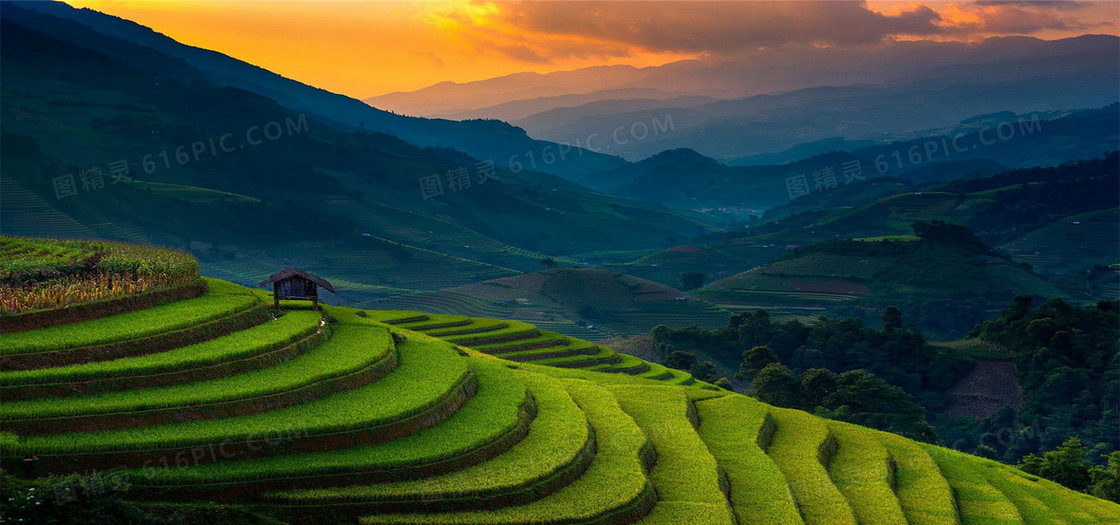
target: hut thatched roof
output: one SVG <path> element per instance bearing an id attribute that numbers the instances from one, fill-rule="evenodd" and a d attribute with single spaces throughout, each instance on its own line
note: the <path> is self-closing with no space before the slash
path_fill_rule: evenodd
<path id="1" fill-rule="evenodd" d="M 335 291 L 329 282 L 317 276 L 295 268 L 288 268 L 270 276 L 269 278 L 259 283 L 258 286 L 265 286 L 269 284 L 287 279 L 294 276 L 298 276 L 310 281 L 334 294 Z"/>

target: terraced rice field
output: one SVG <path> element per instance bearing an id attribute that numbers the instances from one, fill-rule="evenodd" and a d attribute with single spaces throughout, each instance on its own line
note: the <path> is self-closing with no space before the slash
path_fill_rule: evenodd
<path id="1" fill-rule="evenodd" d="M 554 332 L 540 330 L 536 327 L 523 322 L 461 316 L 452 314 L 425 314 L 414 311 L 372 311 L 367 314 L 368 318 L 385 320 L 395 326 L 424 333 L 484 353 L 500 357 L 506 360 L 565 368 L 585 369 L 609 373 L 622 373 L 650 379 L 662 380 L 671 384 L 691 384 L 696 382 L 687 372 L 674 370 L 602 347 L 586 341 Z"/>
<path id="2" fill-rule="evenodd" d="M 0 341 L 0 356 L 67 351 L 145 338 L 157 334 L 181 330 L 226 317 L 261 305 L 260 301 L 245 289 L 217 280 L 207 279 L 211 291 L 201 297 L 134 312 L 57 327 L 6 334 Z"/>
<path id="3" fill-rule="evenodd" d="M 95 236 L 95 232 L 68 214 L 59 210 L 53 203 L 24 187 L 11 178 L 2 178 L 0 184 L 4 191 L 4 205 L 0 213 L 0 219 L 3 223 L 5 235 L 35 235 L 59 238 L 90 238 Z"/>
<path id="4" fill-rule="evenodd" d="M 6 372 L 0 382 L 0 391 L 9 394 L 5 399 L 11 401 L 17 387 L 36 386 L 83 382 L 87 392 L 91 384 L 117 379 L 171 375 L 180 378 L 187 372 L 262 356 L 321 331 L 322 314 L 311 311 L 293 311 L 267 323 L 185 347 L 148 355 L 60 367 Z M 211 377 L 219 377 L 218 372 Z"/>
<path id="5" fill-rule="evenodd" d="M 1070 217 L 1058 220 L 1043 228 L 1031 232 L 1019 238 L 999 246 L 999 249 L 1013 256 L 1015 260 L 1029 263 L 1037 272 L 1061 274 L 1080 271 L 1094 263 L 1107 265 L 1115 262 L 1115 250 L 1120 238 L 1116 227 L 1120 220 L 1120 210 L 1112 208 Z"/>
<path id="6" fill-rule="evenodd" d="M 796 503 L 806 524 L 858 523 L 850 502 L 830 477 L 828 470 L 836 445 L 825 421 L 811 418 L 802 411 L 775 409 L 770 412 L 776 428 L 771 438 L 767 453 L 783 473 Z"/>
<path id="7" fill-rule="evenodd" d="M 700 383 L 683 373 L 574 338 L 515 321 L 409 311 L 366 311 L 340 307 L 281 311 L 282 316 L 219 332 L 190 331 L 235 307 L 259 305 L 262 294 L 214 281 L 205 309 L 190 299 L 143 311 L 48 329 L 40 339 L 25 334 L 2 341 L 10 355 L 32 355 L 62 348 L 81 356 L 82 345 L 147 344 L 151 352 L 23 370 L 0 370 L 5 432 L 0 433 L 0 459 L 6 472 L 28 477 L 92 470 L 111 471 L 131 483 L 126 498 L 150 502 L 209 501 L 246 504 L 289 523 L 435 524 L 609 524 L 994 523 L 1120 523 L 1120 506 L 1068 490 L 996 463 L 887 434 L 774 407 Z M 186 330 L 195 340 L 159 347 L 168 330 Z M 149 311 L 168 307 L 176 313 L 173 321 Z"/>
<path id="8" fill-rule="evenodd" d="M 377 309 L 394 310 L 414 310 L 439 314 L 454 314 L 470 316 L 482 316 L 502 318 L 508 318 L 512 312 L 512 307 L 503 305 L 477 298 L 451 292 L 426 292 L 417 294 L 394 297 L 369 306 Z"/>
<path id="9" fill-rule="evenodd" d="M 266 498 L 280 503 L 320 507 L 330 504 L 345 504 L 351 507 L 384 508 L 401 501 L 414 502 L 439 499 L 448 507 L 470 507 L 499 500 L 513 501 L 515 495 L 522 495 L 544 489 L 559 478 L 573 478 L 585 469 L 590 462 L 596 442 L 587 419 L 563 386 L 534 374 L 516 372 L 515 376 L 523 382 L 536 400 L 538 415 L 533 421 L 525 438 L 505 453 L 492 460 L 443 475 L 414 480 L 324 489 L 304 489 L 265 494 Z M 470 409 L 468 405 L 447 422 L 451 424 Z"/>
<path id="10" fill-rule="evenodd" d="M 624 410 L 633 417 L 648 437 L 659 458 L 649 475 L 650 481 L 658 494 L 658 506 L 664 508 L 659 513 L 656 506 L 653 512 L 644 522 L 672 524 L 672 519 L 686 509 L 706 517 L 704 523 L 715 525 L 736 523 L 728 500 L 724 475 L 713 456 L 695 430 L 695 411 L 684 391 L 678 388 L 637 386 L 616 386 L 611 388 Z"/>

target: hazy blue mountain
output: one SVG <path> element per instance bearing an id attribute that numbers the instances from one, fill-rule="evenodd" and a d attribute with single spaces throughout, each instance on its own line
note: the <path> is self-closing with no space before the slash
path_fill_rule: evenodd
<path id="1" fill-rule="evenodd" d="M 668 149 L 687 148 L 730 163 L 742 163 L 737 159 L 774 153 L 809 142 L 841 138 L 858 142 L 894 134 L 950 126 L 973 115 L 1002 111 L 1025 112 L 1097 107 L 1116 101 L 1120 90 L 1120 39 L 1114 36 L 1090 35 L 1053 41 L 1024 37 L 992 38 L 979 43 L 898 42 L 874 48 L 852 49 L 787 47 L 731 59 L 687 60 L 649 68 L 591 68 L 543 75 L 519 74 L 463 84 L 444 83 L 417 91 L 370 99 L 393 109 L 408 108 L 420 114 L 506 117 L 537 139 L 586 144 L 588 136 L 608 137 L 622 125 L 625 139 L 600 145 L 603 152 L 638 160 Z M 669 116 L 674 120 L 674 131 L 630 141 L 629 127 Z M 635 105 L 633 90 L 649 89 L 678 95 L 672 98 L 641 96 Z M 529 116 L 519 116 L 525 107 L 554 106 Z M 697 106 L 698 96 L 722 99 Z M 592 100 L 579 106 L 571 103 L 582 98 Z M 527 84 L 530 92 L 518 91 Z"/>
<path id="2" fill-rule="evenodd" d="M 740 158 L 777 152 L 803 143 L 839 137 L 856 141 L 881 138 L 888 135 L 950 126 L 974 115 L 1006 111 L 1018 113 L 1097 107 L 1114 102 L 1120 97 L 1120 40 L 1102 37 L 1089 42 L 1109 48 L 1108 52 L 1096 49 L 1066 56 L 1001 62 L 938 69 L 944 76 L 938 77 L 932 72 L 923 72 L 924 78 L 883 86 L 821 87 L 685 107 L 664 106 L 633 111 L 621 104 L 599 103 L 573 108 L 556 109 L 513 122 L 535 137 L 556 141 L 569 141 L 595 133 L 608 137 L 617 127 L 671 117 L 675 126 L 672 131 L 629 141 L 609 151 L 634 160 L 668 149 L 687 147 L 714 158 L 731 162 Z"/>
<path id="3" fill-rule="evenodd" d="M 633 93 L 648 98 L 663 98 L 674 95 L 670 92 L 654 87 L 643 87 L 614 90 L 611 86 L 628 83 L 641 74 L 639 69 L 628 65 L 590 67 L 573 71 L 542 74 L 529 72 L 517 73 L 480 81 L 461 83 L 446 81 L 415 91 L 390 93 L 363 99 L 366 103 L 404 114 L 420 116 L 448 116 L 495 106 L 500 106 L 508 102 L 557 99 L 551 107 L 569 105 L 568 101 L 559 98 L 572 96 L 593 97 L 600 99 L 604 96 L 615 98 L 632 98 Z M 495 114 L 481 113 L 488 118 L 498 118 Z"/>
<path id="4" fill-rule="evenodd" d="M 971 116 L 950 127 L 896 134 L 877 141 L 850 141 L 834 139 L 805 144 L 763 159 L 784 161 L 729 165 L 690 149 L 664 151 L 638 162 L 578 179 L 582 184 L 619 195 L 664 204 L 684 213 L 699 210 L 713 216 L 745 218 L 751 211 L 779 208 L 767 213 L 771 216 L 848 203 L 848 186 L 879 177 L 898 177 L 910 185 L 921 185 L 1018 168 L 1056 165 L 1093 157 L 1120 147 L 1120 103 L 1096 109 L 1022 114 L 1004 112 Z"/>
<path id="5" fill-rule="evenodd" d="M 647 88 L 632 88 L 634 89 L 605 90 L 584 94 L 563 95 L 511 101 L 493 106 L 459 112 L 440 116 L 452 119 L 495 118 L 506 121 L 515 121 L 542 113 L 550 113 L 567 108 L 577 108 L 608 107 L 610 111 L 628 110 L 634 111 L 664 107 L 668 105 L 675 107 L 692 107 L 714 102 L 718 99 L 705 96 L 682 96 L 657 89 Z M 584 112 L 575 112 L 574 119 L 578 119 Z M 563 123 L 554 119 L 550 121 L 557 125 Z"/>

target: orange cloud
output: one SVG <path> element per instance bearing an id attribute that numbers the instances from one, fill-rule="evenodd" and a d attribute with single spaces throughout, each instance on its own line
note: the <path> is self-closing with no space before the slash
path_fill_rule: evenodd
<path id="1" fill-rule="evenodd" d="M 1085 31 L 1104 28 L 1112 25 L 1110 21 L 1086 21 L 1078 19 L 1075 12 L 1087 4 L 1071 2 L 977 2 L 970 4 L 950 4 L 946 9 L 948 23 L 944 26 L 949 32 L 959 32 L 973 35 L 1016 34 L 1028 35 L 1045 30 Z"/>
<path id="2" fill-rule="evenodd" d="M 866 2 L 830 1 L 619 1 L 592 2 L 528 1 L 327 1 L 293 0 L 275 1 L 71 0 L 73 6 L 91 8 L 139 22 L 184 43 L 213 49 L 322 88 L 361 98 L 392 91 L 416 89 L 447 80 L 464 82 L 526 71 L 542 73 L 602 65 L 628 64 L 638 67 L 658 65 L 681 59 L 726 55 L 786 45 L 866 46 L 894 39 L 973 40 L 987 36 L 1022 34 L 1050 38 L 1072 36 L 1088 31 L 1115 33 L 1120 16 L 1120 2 L 870 0 Z"/>
<path id="3" fill-rule="evenodd" d="M 1116 2 L 1032 0 L 1010 1 L 890 1 L 737 1 L 577 2 L 520 0 L 497 2 L 461 2 L 428 11 L 426 20 L 441 27 L 475 52 L 496 55 L 521 62 L 543 64 L 574 58 L 627 57 L 653 53 L 671 53 L 696 56 L 725 55 L 790 44 L 825 46 L 873 45 L 892 39 L 977 40 L 991 36 L 1028 35 L 1052 38 L 1071 36 L 1089 31 L 1115 32 L 1120 16 Z"/>
<path id="4" fill-rule="evenodd" d="M 482 50 L 498 52 L 519 60 L 543 62 L 570 57 L 607 56 L 626 56 L 641 52 L 697 54 L 725 54 L 792 43 L 808 43 L 820 45 L 873 45 L 895 34 L 933 35 L 940 32 L 937 12 L 921 4 L 889 14 L 872 11 L 862 2 L 812 1 L 691 2 L 687 1 L 574 3 L 554 1 L 512 1 L 489 4 L 484 16 L 472 17 L 451 9 L 433 13 L 433 18 L 448 26 L 453 25 L 460 36 Z M 477 9 L 476 3 L 463 9 Z"/>
<path id="5" fill-rule="evenodd" d="M 939 40 L 977 40 L 994 36 L 1022 35 L 1043 38 L 1060 38 L 1091 32 L 1115 33 L 1120 19 L 1120 4 L 1111 1 L 1035 0 L 980 0 L 976 1 L 922 2 L 939 15 L 938 31 L 931 35 L 899 35 L 913 38 L 930 37 Z M 881 12 L 888 13 L 901 4 L 913 6 L 913 2 L 888 2 L 871 2 L 872 7 Z"/>

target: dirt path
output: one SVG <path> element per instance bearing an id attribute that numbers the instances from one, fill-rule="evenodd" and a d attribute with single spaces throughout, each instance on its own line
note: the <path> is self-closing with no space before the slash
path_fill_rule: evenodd
<path id="1" fill-rule="evenodd" d="M 946 413 L 953 417 L 966 417 L 981 419 L 995 413 L 1004 406 L 1010 406 L 1016 410 L 1021 406 L 1023 394 L 1017 380 L 1017 367 L 1013 362 L 982 359 L 977 359 L 975 368 L 950 391 L 957 399 L 957 404 Z"/>

